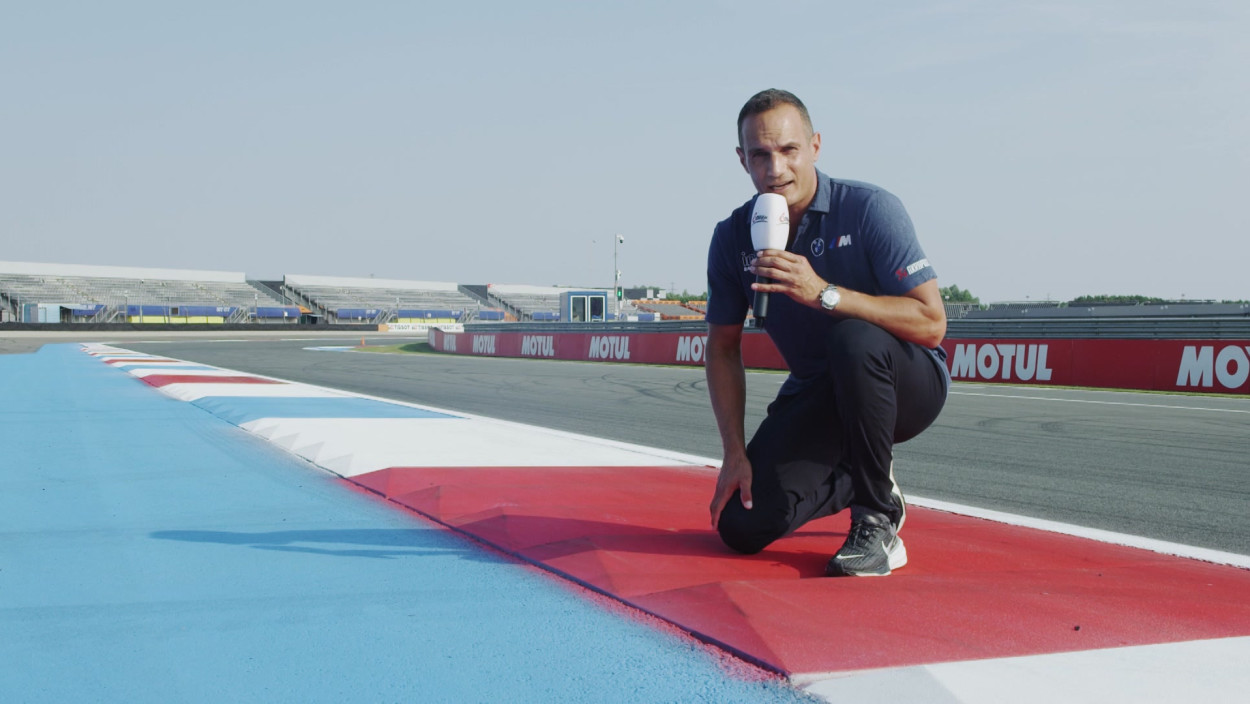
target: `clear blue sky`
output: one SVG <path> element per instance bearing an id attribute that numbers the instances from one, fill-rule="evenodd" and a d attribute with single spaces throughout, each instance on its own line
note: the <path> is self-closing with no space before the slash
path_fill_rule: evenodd
<path id="1" fill-rule="evenodd" d="M 1195 298 L 1250 298 L 1250 215 L 1250 4 L 1240 1 L 786 3 L 668 2 L 619 3 L 213 2 L 5 2 L 0 9 L 0 259 L 229 270 L 264 278 L 296 273 L 487 283 L 611 285 L 614 234 L 620 233 L 623 282 L 703 290 L 706 249 L 713 225 L 752 194 L 734 153 L 736 113 L 747 97 L 763 87 L 786 87 L 804 99 L 825 142 L 819 166 L 829 175 L 875 182 L 903 198 L 943 285 L 956 284 L 989 301 L 1123 292 Z"/>

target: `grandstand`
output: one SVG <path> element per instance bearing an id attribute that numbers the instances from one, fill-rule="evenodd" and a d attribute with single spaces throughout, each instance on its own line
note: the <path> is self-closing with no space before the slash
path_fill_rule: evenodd
<path id="1" fill-rule="evenodd" d="M 1013 303 L 1003 304 L 991 304 L 981 309 L 971 310 L 963 317 L 968 320 L 987 319 L 1050 318 L 1097 318 L 1243 316 L 1250 315 L 1250 304 L 1240 303 L 1187 302 L 1182 301 L 1159 304 L 1091 304 L 1042 306 Z"/>
<path id="2" fill-rule="evenodd" d="M 561 321 L 563 305 L 562 297 L 566 294 L 578 294 L 601 295 L 605 297 L 605 319 L 616 319 L 617 304 L 612 301 L 610 288 L 545 286 L 518 284 L 490 284 L 486 286 L 467 286 L 463 288 L 475 291 L 485 299 L 489 305 L 495 306 L 505 311 L 504 315 L 520 321 Z M 619 301 L 619 320 L 650 320 L 655 319 L 651 313 L 642 313 L 629 298 Z"/>
<path id="3" fill-rule="evenodd" d="M 501 322 L 578 320 L 667 321 L 695 321 L 704 319 L 707 301 L 681 302 L 648 298 L 620 300 L 618 319 L 609 289 L 513 284 L 463 285 L 447 282 L 335 277 L 291 274 L 279 281 L 255 282 L 236 272 L 16 262 L 0 262 L 0 322 L 39 323 L 157 323 L 161 324 L 334 322 L 339 323 L 450 323 L 476 320 Z M 1250 317 L 1250 304 L 1189 300 L 1127 304 L 1114 302 L 1082 303 L 1025 300 L 990 303 L 945 303 L 948 321 L 993 324 L 995 320 L 1142 318 Z M 631 289 L 627 293 L 650 293 L 649 289 Z"/>
<path id="4" fill-rule="evenodd" d="M 333 322 L 374 322 L 378 323 L 457 322 L 474 318 L 483 303 L 454 283 L 365 278 L 351 278 L 305 275 L 284 276 L 283 288 L 285 292 L 311 309 L 321 311 Z"/>
<path id="5" fill-rule="evenodd" d="M 649 300 L 639 300 L 634 303 L 639 310 L 654 313 L 660 316 L 660 320 L 700 320 L 704 318 L 704 312 L 696 310 L 674 301 Z"/>
<path id="6" fill-rule="evenodd" d="M 569 291 L 582 290 L 577 288 L 515 284 L 491 284 L 487 286 L 488 300 L 494 305 L 499 306 L 512 313 L 519 320 L 543 320 L 554 321 L 559 320 L 562 293 Z"/>
<path id="7" fill-rule="evenodd" d="M 222 322 L 229 318 L 245 319 L 263 306 L 281 306 L 282 302 L 266 289 L 248 282 L 244 274 L 232 272 L 16 262 L 0 262 L 0 299 L 18 320 L 33 322 L 59 322 L 63 320 L 101 322 L 124 320 L 131 322 Z"/>

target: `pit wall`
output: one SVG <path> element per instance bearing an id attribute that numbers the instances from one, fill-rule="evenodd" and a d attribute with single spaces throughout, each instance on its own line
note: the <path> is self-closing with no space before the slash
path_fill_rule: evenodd
<path id="1" fill-rule="evenodd" d="M 1250 340 L 1049 339 L 946 339 L 942 344 L 948 355 L 947 365 L 954 380 L 990 383 L 1051 385 L 1167 391 L 1194 391 L 1233 394 L 1250 394 Z M 430 345 L 437 351 L 464 355 L 701 366 L 705 357 L 706 335 L 688 333 L 552 333 L 497 332 L 485 333 L 448 332 L 436 327 L 430 330 Z M 784 361 L 766 334 L 749 333 L 743 336 L 743 359 L 748 368 L 785 370 Z"/>

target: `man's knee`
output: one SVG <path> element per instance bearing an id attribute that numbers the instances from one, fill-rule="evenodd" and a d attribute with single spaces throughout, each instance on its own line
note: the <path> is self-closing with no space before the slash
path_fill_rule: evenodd
<path id="1" fill-rule="evenodd" d="M 845 319 L 833 327 L 828 341 L 831 364 L 834 371 L 856 369 L 883 357 L 894 340 L 890 333 L 871 323 L 857 319 Z"/>
<path id="2" fill-rule="evenodd" d="M 724 544 L 738 552 L 746 554 L 756 554 L 785 534 L 787 527 L 783 519 L 779 519 L 759 505 L 748 511 L 741 504 L 736 493 L 724 508 L 717 524 L 717 530 Z"/>

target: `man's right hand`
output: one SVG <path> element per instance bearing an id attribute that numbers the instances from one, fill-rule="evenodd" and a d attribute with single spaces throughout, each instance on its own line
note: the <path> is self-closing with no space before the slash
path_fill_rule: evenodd
<path id="1" fill-rule="evenodd" d="M 750 510 L 752 505 L 751 485 L 752 481 L 752 470 L 749 460 L 744 451 L 725 456 L 718 477 L 715 493 L 710 506 L 711 522 L 713 530 L 717 529 L 720 516 L 724 508 L 736 490 L 740 491 L 740 497 L 744 508 Z"/>

